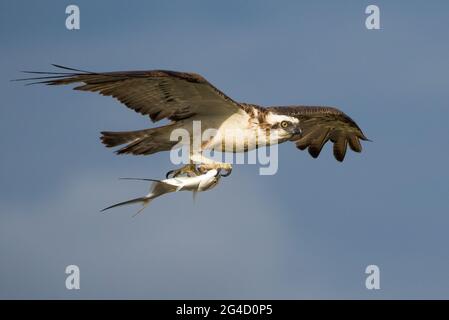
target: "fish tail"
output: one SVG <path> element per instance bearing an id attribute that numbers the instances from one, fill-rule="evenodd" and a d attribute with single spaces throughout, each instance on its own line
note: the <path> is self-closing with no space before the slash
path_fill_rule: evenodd
<path id="1" fill-rule="evenodd" d="M 144 204 L 144 208 L 147 206 L 152 199 L 153 198 L 147 197 L 141 197 L 137 198 L 122 202 L 112 205 L 101 210 L 101 212 L 103 212 L 112 208 L 137 203 L 142 203 Z"/>

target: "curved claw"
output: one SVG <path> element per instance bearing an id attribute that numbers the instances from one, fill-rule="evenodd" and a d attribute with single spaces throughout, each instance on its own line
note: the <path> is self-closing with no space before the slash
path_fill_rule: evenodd
<path id="1" fill-rule="evenodd" d="M 171 170 L 167 172 L 166 175 L 166 179 L 170 179 L 170 176 L 172 173 L 173 175 L 176 170 Z"/>
<path id="2" fill-rule="evenodd" d="M 175 178 L 180 175 L 193 176 L 198 176 L 199 174 L 194 164 L 189 164 L 177 169 L 171 170 L 166 173 L 166 177 L 168 180 L 171 176 L 171 178 Z"/>
<path id="3" fill-rule="evenodd" d="M 227 169 L 225 174 L 221 174 L 220 172 L 220 175 L 221 177 L 225 177 L 229 176 L 232 172 L 232 166 L 228 171 Z"/>

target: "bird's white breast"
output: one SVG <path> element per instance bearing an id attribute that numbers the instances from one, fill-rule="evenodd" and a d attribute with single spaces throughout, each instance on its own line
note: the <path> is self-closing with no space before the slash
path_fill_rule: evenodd
<path id="1" fill-rule="evenodd" d="M 221 123 L 216 131 L 214 136 L 208 142 L 203 145 L 203 149 L 212 149 L 223 152 L 243 152 L 272 144 L 278 143 L 277 133 L 270 130 L 267 130 L 260 126 L 257 115 L 257 109 L 253 117 L 251 117 L 245 113 L 238 113 L 232 115 Z"/>

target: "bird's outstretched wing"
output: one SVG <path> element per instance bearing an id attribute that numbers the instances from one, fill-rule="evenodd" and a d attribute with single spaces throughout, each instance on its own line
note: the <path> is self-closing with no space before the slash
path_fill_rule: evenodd
<path id="1" fill-rule="evenodd" d="M 165 118 L 175 121 L 202 114 L 213 115 L 229 115 L 243 110 L 241 105 L 233 100 L 211 84 L 199 74 L 160 70 L 112 72 L 99 73 L 80 70 L 54 65 L 56 67 L 70 72 L 25 72 L 40 75 L 37 77 L 17 80 L 28 80 L 49 85 L 63 85 L 81 83 L 74 90 L 97 92 L 105 96 L 112 96 L 128 107 L 143 115 L 147 115 L 155 122 Z"/>
<path id="2" fill-rule="evenodd" d="M 291 141 L 295 142 L 296 146 L 301 150 L 308 148 L 309 153 L 313 158 L 317 158 L 326 142 L 329 140 L 334 143 L 333 148 L 334 157 L 339 161 L 343 161 L 346 153 L 348 144 L 351 149 L 356 152 L 362 152 L 361 140 L 369 141 L 355 122 L 348 116 L 338 109 L 330 107 L 317 107 L 296 106 L 292 107 L 270 107 L 278 112 L 281 110 L 288 115 L 293 116 L 299 119 L 299 125 L 302 131 L 301 134 L 293 136 Z"/>

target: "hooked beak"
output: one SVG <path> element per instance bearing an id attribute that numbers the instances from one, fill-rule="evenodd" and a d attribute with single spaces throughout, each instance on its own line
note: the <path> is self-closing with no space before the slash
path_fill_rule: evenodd
<path id="1" fill-rule="evenodd" d="M 302 133 L 302 129 L 298 126 L 299 127 L 294 127 L 292 131 L 292 135 L 295 136 L 300 136 Z"/>

